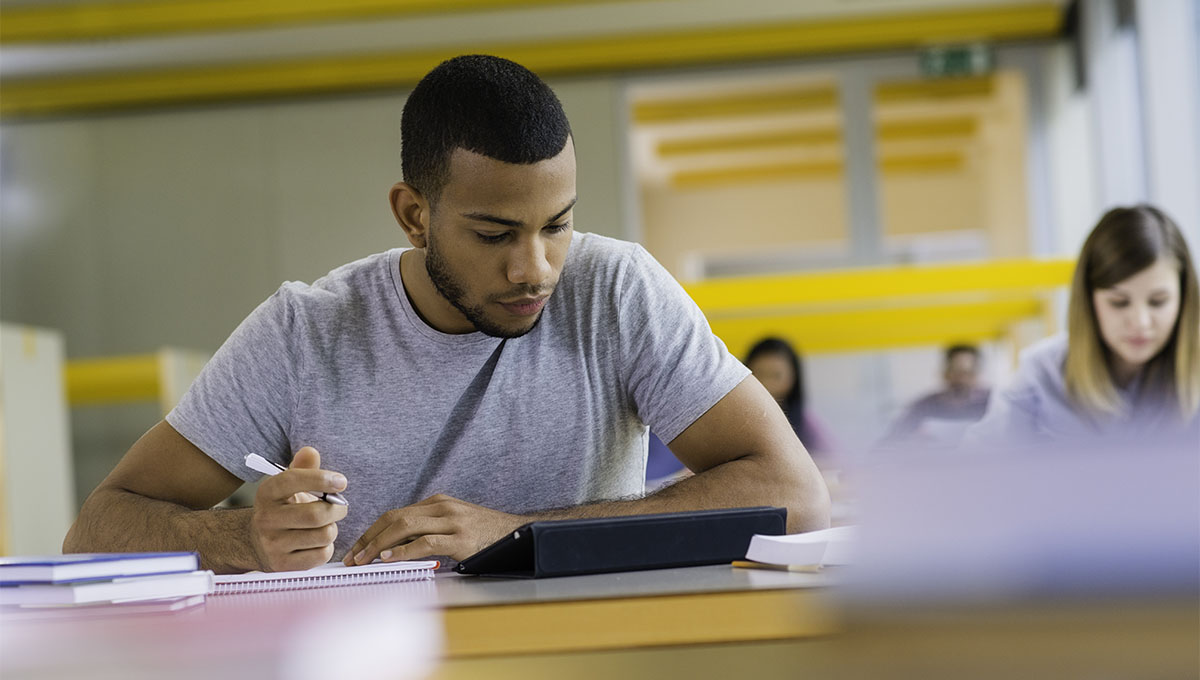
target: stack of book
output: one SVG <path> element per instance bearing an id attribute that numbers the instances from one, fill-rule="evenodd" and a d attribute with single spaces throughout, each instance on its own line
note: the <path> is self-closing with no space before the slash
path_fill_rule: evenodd
<path id="1" fill-rule="evenodd" d="M 203 602 L 205 596 L 214 590 L 213 572 L 200 570 L 196 553 L 178 553 L 125 553 L 73 554 L 57 556 L 0 558 L 0 612 L 34 608 L 74 608 L 107 604 L 139 603 L 167 610 L 186 608 Z"/>

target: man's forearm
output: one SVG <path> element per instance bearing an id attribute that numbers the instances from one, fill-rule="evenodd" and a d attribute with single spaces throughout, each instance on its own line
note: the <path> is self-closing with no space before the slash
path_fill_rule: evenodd
<path id="1" fill-rule="evenodd" d="M 815 466 L 797 465 L 797 469 L 780 473 L 777 467 L 763 464 L 752 455 L 727 462 L 681 481 L 644 498 L 596 503 L 569 508 L 532 513 L 534 520 L 598 517 L 765 505 L 784 507 L 788 510 L 787 528 L 790 534 L 829 527 L 830 500 L 827 488 Z"/>
<path id="2" fill-rule="evenodd" d="M 68 533 L 63 545 L 64 552 L 192 551 L 200 553 L 202 567 L 219 573 L 242 572 L 260 568 L 249 538 L 249 525 L 252 509 L 192 510 L 181 505 L 149 498 L 118 489 L 99 489 L 86 500 L 78 518 Z"/>

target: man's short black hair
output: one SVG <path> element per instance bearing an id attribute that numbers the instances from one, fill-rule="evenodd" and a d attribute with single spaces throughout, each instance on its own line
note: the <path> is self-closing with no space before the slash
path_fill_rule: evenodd
<path id="1" fill-rule="evenodd" d="M 944 357 L 946 364 L 950 363 L 955 355 L 961 353 L 971 354 L 978 362 L 980 355 L 980 351 L 978 347 L 971 344 L 961 343 L 952 345 L 946 348 L 944 353 Z"/>
<path id="2" fill-rule="evenodd" d="M 564 148 L 571 131 L 561 104 L 551 89 L 533 72 L 509 60 L 488 55 L 464 55 L 444 61 L 421 80 L 409 96 L 403 110 L 401 125 L 401 155 L 404 180 L 432 202 L 436 201 L 448 178 L 450 156 L 457 147 L 508 163 L 531 164 L 557 156 Z"/>

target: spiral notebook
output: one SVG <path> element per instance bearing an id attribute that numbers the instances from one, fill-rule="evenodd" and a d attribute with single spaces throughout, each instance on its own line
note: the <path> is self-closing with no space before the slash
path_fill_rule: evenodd
<path id="1" fill-rule="evenodd" d="M 276 572 L 251 572 L 242 574 L 216 575 L 213 595 L 309 589 L 432 579 L 435 571 L 441 564 L 437 561 L 403 561 L 390 563 L 382 562 L 347 567 L 339 563 L 329 563 L 309 570 Z"/>

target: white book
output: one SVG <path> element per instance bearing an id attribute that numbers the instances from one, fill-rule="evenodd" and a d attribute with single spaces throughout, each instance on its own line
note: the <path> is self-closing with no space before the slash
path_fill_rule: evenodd
<path id="1" fill-rule="evenodd" d="M 853 558 L 852 554 L 857 531 L 855 526 L 844 526 L 817 531 L 785 535 L 753 535 L 746 556 L 748 560 L 769 564 L 798 566 L 817 565 L 840 565 L 849 564 Z"/>
<path id="2" fill-rule="evenodd" d="M 347 566 L 340 563 L 330 563 L 307 570 L 276 572 L 251 572 L 243 574 L 219 575 L 215 577 L 215 595 L 322 588 L 349 585 L 385 583 L 431 579 L 440 565 L 439 561 L 401 561 L 397 562 L 377 562 L 365 565 Z"/>
<path id="3" fill-rule="evenodd" d="M 211 593 L 213 589 L 213 573 L 209 571 L 194 571 L 186 573 L 119 578 L 108 581 L 92 581 L 79 583 L 53 584 L 9 585 L 0 587 L 0 605 L 65 604 L 81 604 L 97 602 L 123 602 L 177 598 Z"/>
<path id="4" fill-rule="evenodd" d="M 198 556 L 191 552 L 160 552 L 156 553 L 86 553 L 44 556 L 8 557 L 0 558 L 0 585 L 8 585 L 34 583 L 62 583 L 91 580 L 110 580 L 120 577 L 188 572 L 199 569 Z"/>
<path id="5" fill-rule="evenodd" d="M 113 603 L 108 602 L 81 604 L 46 604 L 11 606 L 0 609 L 0 620 L 11 621 L 71 621 L 144 616 L 150 614 L 170 614 L 198 608 L 206 602 L 206 595 L 199 594 L 178 598 Z"/>

